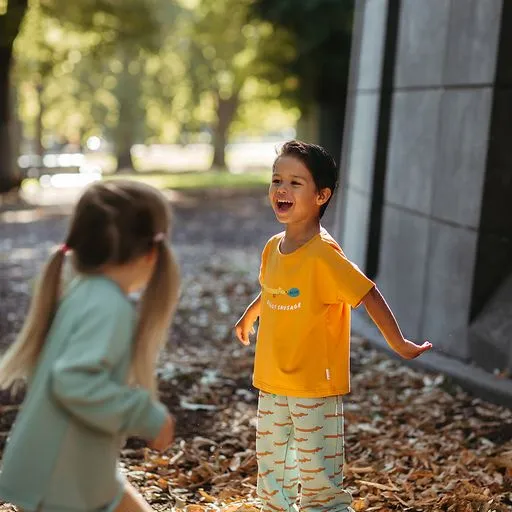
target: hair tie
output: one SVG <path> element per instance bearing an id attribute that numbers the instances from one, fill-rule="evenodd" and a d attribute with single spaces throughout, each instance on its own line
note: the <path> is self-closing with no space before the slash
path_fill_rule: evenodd
<path id="1" fill-rule="evenodd" d="M 153 242 L 155 243 L 162 242 L 164 239 L 165 241 L 165 233 L 161 232 L 155 234 L 153 238 Z"/>
<path id="2" fill-rule="evenodd" d="M 64 254 L 65 254 L 70 251 L 70 249 L 68 245 L 64 243 L 60 245 L 59 250 L 61 252 Z"/>

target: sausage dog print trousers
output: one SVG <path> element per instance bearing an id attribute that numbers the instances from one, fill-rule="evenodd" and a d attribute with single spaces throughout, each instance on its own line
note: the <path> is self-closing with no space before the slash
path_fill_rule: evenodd
<path id="1" fill-rule="evenodd" d="M 260 391 L 257 418 L 256 447 L 258 463 L 258 496 L 263 502 L 265 512 L 287 512 L 296 511 L 298 507 L 305 512 L 349 512 L 352 499 L 350 493 L 343 489 L 344 439 L 344 426 L 343 409 L 341 395 L 323 398 L 303 398 L 275 395 Z"/>

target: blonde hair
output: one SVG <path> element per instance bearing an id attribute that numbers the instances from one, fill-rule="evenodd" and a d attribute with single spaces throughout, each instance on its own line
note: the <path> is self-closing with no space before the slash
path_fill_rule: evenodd
<path id="1" fill-rule="evenodd" d="M 154 247 L 157 251 L 157 259 L 153 274 L 142 295 L 131 366 L 131 381 L 156 395 L 157 387 L 155 368 L 158 354 L 165 341 L 168 327 L 177 304 L 179 293 L 179 269 L 169 245 L 161 235 L 168 232 L 170 225 L 170 211 L 164 196 L 157 190 L 150 186 L 132 181 L 96 182 L 84 192 L 75 209 L 65 244 L 72 252 L 73 265 L 78 272 L 84 274 L 98 274 L 105 265 L 123 265 L 147 253 Z M 37 363 L 58 307 L 65 250 L 55 250 L 44 268 L 35 290 L 23 328 L 0 362 L 0 388 L 6 388 L 31 374 Z"/>

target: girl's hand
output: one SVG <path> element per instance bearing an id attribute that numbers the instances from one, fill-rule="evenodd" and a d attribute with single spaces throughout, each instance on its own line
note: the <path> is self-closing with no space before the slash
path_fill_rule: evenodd
<path id="1" fill-rule="evenodd" d="M 413 342 L 406 339 L 404 339 L 403 344 L 399 347 L 399 355 L 405 359 L 413 359 L 419 356 L 423 353 L 431 349 L 432 345 L 430 342 L 426 341 L 421 345 L 417 345 Z"/>
<path id="2" fill-rule="evenodd" d="M 254 326 L 255 318 L 251 318 L 251 315 L 246 312 L 238 321 L 235 325 L 235 332 L 237 337 L 242 344 L 248 346 L 250 342 L 249 336 L 255 333 Z"/>
<path id="3" fill-rule="evenodd" d="M 175 434 L 175 418 L 170 414 L 168 414 L 164 423 L 157 437 L 147 444 L 152 449 L 159 451 L 164 451 L 171 446 L 174 440 Z"/>

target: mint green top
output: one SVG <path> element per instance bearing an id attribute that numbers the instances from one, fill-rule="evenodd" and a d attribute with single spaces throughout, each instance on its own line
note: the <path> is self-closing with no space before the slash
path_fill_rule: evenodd
<path id="1" fill-rule="evenodd" d="M 0 476 L 0 499 L 14 504 L 26 511 L 92 511 L 113 508 L 122 493 L 122 480 L 117 473 L 117 460 L 124 437 L 134 435 L 149 439 L 156 437 L 165 419 L 166 410 L 163 405 L 153 400 L 146 389 L 129 387 L 126 383 L 131 359 L 136 321 L 136 314 L 133 306 L 118 286 L 107 278 L 96 276 L 79 278 L 73 281 L 60 303 L 36 369 L 30 380 L 26 397 L 9 438 L 3 458 L 3 467 Z"/>

